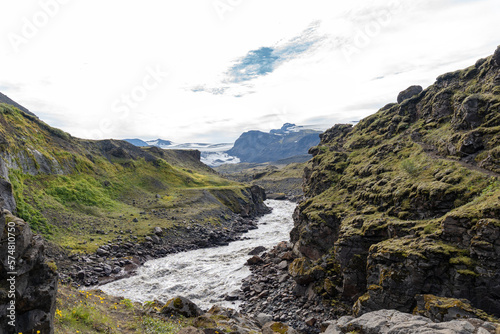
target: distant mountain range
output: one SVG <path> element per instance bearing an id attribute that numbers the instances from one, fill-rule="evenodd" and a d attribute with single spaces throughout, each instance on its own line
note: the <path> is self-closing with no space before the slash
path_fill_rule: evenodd
<path id="1" fill-rule="evenodd" d="M 124 140 L 136 146 L 142 147 L 147 146 L 155 146 L 164 149 L 195 149 L 201 151 L 201 161 L 209 166 L 216 167 L 228 163 L 235 163 L 244 162 L 259 163 L 268 162 L 291 158 L 300 156 L 299 160 L 303 161 L 308 152 L 309 148 L 317 145 L 320 140 L 319 135 L 321 132 L 304 127 L 289 123 L 285 123 L 280 129 L 271 130 L 269 133 L 255 130 L 243 133 L 234 143 L 221 143 L 217 144 L 199 143 L 177 143 L 167 140 L 159 139 L 146 141 L 139 139 L 126 139 Z"/>

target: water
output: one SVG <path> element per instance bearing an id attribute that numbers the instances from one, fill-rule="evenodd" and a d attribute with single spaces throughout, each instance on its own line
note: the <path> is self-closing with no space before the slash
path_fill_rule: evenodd
<path id="1" fill-rule="evenodd" d="M 249 257 L 248 253 L 258 246 L 263 246 L 269 249 L 281 241 L 289 241 L 289 233 L 293 226 L 292 215 L 295 206 L 294 202 L 269 200 L 265 203 L 273 208 L 273 212 L 260 218 L 258 222 L 258 229 L 250 231 L 243 236 L 246 240 L 235 241 L 226 246 L 202 249 L 169 255 L 166 257 L 146 262 L 137 272 L 135 276 L 110 283 L 99 288 L 108 294 L 127 298 L 133 301 L 142 302 L 156 300 L 163 302 L 176 296 L 183 296 L 191 300 L 202 308 L 207 309 L 216 304 L 228 307 L 237 308 L 239 304 L 237 301 L 224 301 L 224 295 L 240 288 L 242 279 L 250 275 L 250 269 L 244 264 Z"/>

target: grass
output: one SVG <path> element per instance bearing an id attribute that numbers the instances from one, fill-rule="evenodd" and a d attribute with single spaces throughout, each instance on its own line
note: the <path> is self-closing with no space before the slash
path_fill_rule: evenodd
<path id="1" fill-rule="evenodd" d="M 141 323 L 140 322 L 140 327 L 145 334 L 173 334 L 177 333 L 181 328 L 182 330 L 182 325 L 177 322 L 173 321 L 166 322 L 162 320 L 156 318 L 148 317 L 144 317 Z"/>
<path id="2" fill-rule="evenodd" d="M 137 236 L 140 241 L 157 226 L 168 228 L 180 223 L 194 221 L 201 224 L 215 222 L 225 216 L 242 209 L 242 204 L 251 201 L 246 186 L 220 177 L 209 168 L 198 161 L 195 153 L 155 150 L 149 148 L 126 151 L 118 141 L 95 142 L 76 139 L 61 131 L 50 127 L 36 118 L 28 116 L 11 106 L 0 104 L 0 133 L 2 140 L 0 149 L 14 167 L 9 172 L 18 209 L 18 215 L 30 224 L 33 230 L 74 252 L 93 252 L 99 245 L 112 241 L 121 231 L 132 230 L 129 234 Z M 120 148 L 124 154 L 113 154 L 113 145 Z"/>

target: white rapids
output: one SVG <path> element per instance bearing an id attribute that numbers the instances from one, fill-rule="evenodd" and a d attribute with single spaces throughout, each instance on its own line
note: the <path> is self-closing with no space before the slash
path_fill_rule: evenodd
<path id="1" fill-rule="evenodd" d="M 238 301 L 225 301 L 224 296 L 229 293 L 240 288 L 242 279 L 250 275 L 250 270 L 245 264 L 249 257 L 248 253 L 258 246 L 263 246 L 269 249 L 281 241 L 289 241 L 289 234 L 293 226 L 292 214 L 296 204 L 286 201 L 267 200 L 266 204 L 273 209 L 272 213 L 265 215 L 258 220 L 258 229 L 250 231 L 243 235 L 243 240 L 233 242 L 226 246 L 201 249 L 174 254 L 162 258 L 149 261 L 139 268 L 135 276 L 109 283 L 100 287 L 106 294 L 127 298 L 133 301 L 142 302 L 156 300 L 164 302 L 171 298 L 178 296 L 186 297 L 203 309 L 207 309 L 215 304 L 228 307 L 237 308 L 239 304 Z"/>

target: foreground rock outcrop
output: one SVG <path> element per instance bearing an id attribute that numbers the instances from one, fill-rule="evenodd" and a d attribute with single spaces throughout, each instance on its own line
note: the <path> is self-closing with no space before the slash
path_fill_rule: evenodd
<path id="1" fill-rule="evenodd" d="M 394 310 L 380 310 L 373 312 L 367 313 L 358 318 L 344 317 L 332 322 L 326 330 L 324 334 L 345 334 L 349 333 L 368 334 L 432 334 L 437 333 L 460 334 L 496 334 L 500 329 L 496 324 L 475 319 L 454 320 L 447 322 L 436 323 L 427 318 L 404 313 Z"/>
<path id="2" fill-rule="evenodd" d="M 44 244 L 41 237 L 33 234 L 28 224 L 19 218 L 14 216 L 9 212 L 4 210 L 0 212 L 0 253 L 3 257 L 0 261 L 0 333 L 49 333 L 53 333 L 53 325 L 57 287 L 57 276 L 55 264 L 47 262 L 44 256 Z"/>
<path id="3" fill-rule="evenodd" d="M 304 188 L 306 199 L 300 203 L 294 215 L 295 226 L 291 234 L 294 254 L 299 258 L 294 261 L 295 281 L 337 307 L 339 301 L 352 307 L 355 316 L 381 309 L 393 309 L 412 313 L 421 295 L 465 299 L 466 303 L 489 314 L 500 316 L 500 69 L 498 61 L 499 47 L 494 56 L 480 60 L 469 68 L 440 76 L 435 84 L 422 91 L 417 87 L 411 87 L 400 95 L 398 103 L 388 104 L 375 114 L 364 119 L 355 126 L 338 124 L 321 135 L 321 144 L 310 151 L 314 156 L 304 172 Z"/>

